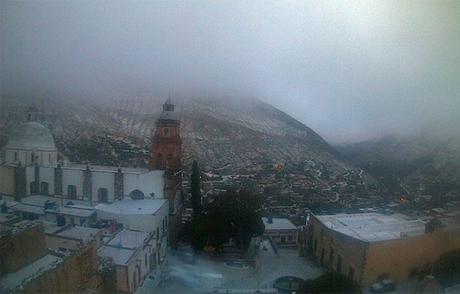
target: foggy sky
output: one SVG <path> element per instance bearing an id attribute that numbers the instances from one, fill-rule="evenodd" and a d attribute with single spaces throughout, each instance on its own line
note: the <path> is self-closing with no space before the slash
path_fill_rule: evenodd
<path id="1" fill-rule="evenodd" d="M 0 1 L 0 78 L 2 95 L 11 97 L 30 96 L 57 96 L 69 99 L 106 97 L 165 96 L 170 92 L 177 96 L 244 97 L 257 97 L 283 110 L 314 129 L 327 140 L 334 143 L 358 141 L 388 135 L 407 135 L 426 128 L 460 130 L 460 1 L 279 1 L 259 1 L 168 1 L 162 2 L 116 1 Z"/>

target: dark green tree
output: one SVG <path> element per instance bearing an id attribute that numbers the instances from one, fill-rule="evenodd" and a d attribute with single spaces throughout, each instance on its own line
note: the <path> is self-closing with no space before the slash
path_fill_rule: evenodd
<path id="1" fill-rule="evenodd" d="M 460 249 L 455 249 L 444 254 L 440 256 L 440 257 L 434 264 L 432 270 L 433 276 L 440 282 L 443 287 L 449 287 L 454 285 L 460 283 Z"/>
<path id="2" fill-rule="evenodd" d="M 191 201 L 193 212 L 193 218 L 197 218 L 201 214 L 202 210 L 202 205 L 201 200 L 202 202 L 201 185 L 200 170 L 197 161 L 194 161 L 192 165 L 191 180 Z"/>
<path id="3" fill-rule="evenodd" d="M 193 211 L 192 213 L 191 234 L 191 240 L 192 246 L 195 251 L 199 251 L 202 250 L 205 244 L 205 239 L 203 235 L 203 231 L 205 226 L 205 221 L 202 216 L 202 202 L 201 185 L 200 170 L 197 161 L 194 161 L 192 165 L 191 180 L 191 203 Z"/>
<path id="4" fill-rule="evenodd" d="M 246 250 L 250 243 L 251 238 L 262 235 L 265 229 L 258 211 L 260 207 L 260 199 L 256 195 L 244 190 L 238 191 L 234 190 L 230 190 L 214 197 L 214 201 L 209 204 L 206 208 L 206 212 L 203 216 L 203 229 L 202 233 L 206 244 L 214 247 L 218 250 L 222 249 L 223 245 L 231 239 L 234 241 L 239 249 Z"/>

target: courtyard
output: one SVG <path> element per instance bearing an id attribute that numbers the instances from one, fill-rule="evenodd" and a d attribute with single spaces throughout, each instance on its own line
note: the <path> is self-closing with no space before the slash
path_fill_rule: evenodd
<path id="1" fill-rule="evenodd" d="M 185 249 L 169 252 L 161 281 L 157 281 L 147 278 L 137 292 L 138 294 L 157 293 L 209 293 L 217 290 L 224 293 L 251 293 L 258 289 L 270 290 L 275 279 L 286 276 L 292 276 L 304 279 L 317 278 L 323 271 L 311 261 L 299 256 L 298 251 L 290 249 L 280 249 L 276 254 L 268 241 L 263 241 L 256 255 L 256 268 L 246 262 L 238 260 L 220 260 L 205 256 L 194 256 L 191 250 Z"/>

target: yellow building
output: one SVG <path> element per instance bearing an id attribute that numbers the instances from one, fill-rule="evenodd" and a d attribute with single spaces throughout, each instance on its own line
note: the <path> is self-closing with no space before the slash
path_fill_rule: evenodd
<path id="1" fill-rule="evenodd" d="M 308 225 L 307 236 L 308 247 L 318 259 L 319 263 L 323 266 L 330 268 L 348 276 L 363 286 L 367 287 L 383 277 L 388 277 L 396 281 L 402 281 L 408 279 L 412 273 L 437 260 L 441 254 L 460 247 L 460 228 L 457 221 L 453 217 L 445 219 L 443 223 L 434 226 L 429 223 L 416 219 L 412 219 L 402 214 L 385 215 L 377 213 L 362 213 L 364 214 L 311 215 Z"/>

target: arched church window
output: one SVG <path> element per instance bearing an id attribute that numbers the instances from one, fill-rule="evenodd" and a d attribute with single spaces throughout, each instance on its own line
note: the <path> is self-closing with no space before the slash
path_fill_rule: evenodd
<path id="1" fill-rule="evenodd" d="M 68 185 L 67 190 L 67 192 L 68 198 L 72 199 L 76 199 L 77 193 L 77 189 L 75 185 Z"/>
<path id="2" fill-rule="evenodd" d="M 140 200 L 145 198 L 143 197 L 145 197 L 143 192 L 137 189 L 129 193 L 129 197 L 130 197 L 134 200 Z"/>
<path id="3" fill-rule="evenodd" d="M 30 183 L 30 194 L 35 195 L 33 194 L 38 194 L 39 192 L 39 187 L 37 182 L 34 181 Z"/>
<path id="4" fill-rule="evenodd" d="M 107 203 L 108 201 L 108 190 L 105 188 L 99 188 L 97 192 L 98 196 L 98 202 L 103 203 Z"/>
<path id="5" fill-rule="evenodd" d="M 49 184 L 46 182 L 41 182 L 40 185 L 40 194 L 44 195 L 48 195 L 49 193 Z"/>

